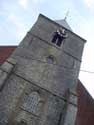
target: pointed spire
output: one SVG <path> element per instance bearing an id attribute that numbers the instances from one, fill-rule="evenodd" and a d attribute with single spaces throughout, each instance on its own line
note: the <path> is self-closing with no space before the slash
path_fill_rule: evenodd
<path id="1" fill-rule="evenodd" d="M 71 27 L 69 25 L 66 20 L 67 20 L 67 18 L 69 14 L 69 10 L 68 10 L 65 15 L 65 18 L 64 19 L 56 20 L 54 21 L 57 23 L 69 30 L 72 31 Z"/>

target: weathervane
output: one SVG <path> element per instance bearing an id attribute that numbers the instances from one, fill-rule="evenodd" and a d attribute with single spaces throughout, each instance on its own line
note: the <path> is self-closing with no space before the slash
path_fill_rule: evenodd
<path id="1" fill-rule="evenodd" d="M 64 20 L 66 20 L 69 14 L 69 11 L 67 11 L 65 16 Z"/>

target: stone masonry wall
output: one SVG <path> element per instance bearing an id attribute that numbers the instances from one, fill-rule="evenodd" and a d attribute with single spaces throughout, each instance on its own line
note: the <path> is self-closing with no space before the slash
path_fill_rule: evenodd
<path id="1" fill-rule="evenodd" d="M 69 36 L 66 40 L 62 45 L 61 47 L 57 47 L 57 46 L 51 43 L 52 35 L 55 30 L 61 26 L 59 25 L 47 18 L 41 15 L 40 15 L 38 19 L 38 20 L 30 31 L 23 40 L 19 46 L 14 52 L 11 57 L 12 58 L 16 61 L 16 64 L 13 68 L 13 64 L 10 65 L 9 62 L 5 62 L 4 67 L 2 66 L 7 72 L 7 67 L 11 67 L 8 69 L 12 69 L 9 75 L 3 75 L 6 77 L 2 78 L 2 82 L 0 83 L 1 87 L 4 83 L 5 84 L 2 90 L 0 97 L 1 97 L 0 104 L 0 117 L 1 125 L 7 124 L 12 125 L 17 125 L 21 124 L 28 125 L 60 125 L 64 123 L 66 125 L 71 124 L 69 125 L 74 125 L 75 123 L 77 100 L 76 92 L 75 92 L 78 74 L 79 72 L 80 65 L 82 53 L 83 48 L 85 40 L 71 32 L 67 30 L 68 36 Z M 53 57 L 52 58 L 51 62 L 49 62 L 49 57 Z M 70 114 L 71 112 L 71 118 L 70 116 L 69 118 Z M 72 120 L 70 119 L 74 119 L 74 121 Z"/>

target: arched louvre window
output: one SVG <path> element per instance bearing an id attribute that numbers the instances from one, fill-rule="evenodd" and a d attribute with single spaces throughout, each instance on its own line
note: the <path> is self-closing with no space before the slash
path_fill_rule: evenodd
<path id="1" fill-rule="evenodd" d="M 33 92 L 31 93 L 26 97 L 22 106 L 23 109 L 27 111 L 32 113 L 36 113 L 37 109 L 40 99 L 40 97 L 38 93 L 37 92 Z"/>

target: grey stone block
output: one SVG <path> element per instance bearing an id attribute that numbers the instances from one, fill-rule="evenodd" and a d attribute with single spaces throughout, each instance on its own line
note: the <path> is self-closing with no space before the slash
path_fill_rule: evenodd
<path id="1" fill-rule="evenodd" d="M 60 122 L 62 123 L 59 125 L 75 125 L 76 116 L 77 112 L 77 107 L 73 105 L 69 104 L 67 108 L 67 111 L 65 117 L 64 123 Z"/>
<path id="2" fill-rule="evenodd" d="M 6 72 L 9 73 L 11 72 L 14 66 L 11 64 L 7 62 L 5 62 L 1 65 L 1 69 Z"/>
<path id="3" fill-rule="evenodd" d="M 5 83 L 6 78 L 7 79 L 8 74 L 0 69 L 0 91 Z"/>
<path id="4" fill-rule="evenodd" d="M 7 59 L 8 62 L 14 65 L 16 64 L 16 63 L 15 59 L 14 59 L 10 57 L 10 58 Z"/>
<path id="5" fill-rule="evenodd" d="M 48 118 L 47 121 L 42 124 L 42 123 L 39 125 L 58 125 L 58 122 L 55 121 Z"/>
<path id="6" fill-rule="evenodd" d="M 71 103 L 77 106 L 77 96 L 76 95 L 70 94 L 69 101 Z"/>

